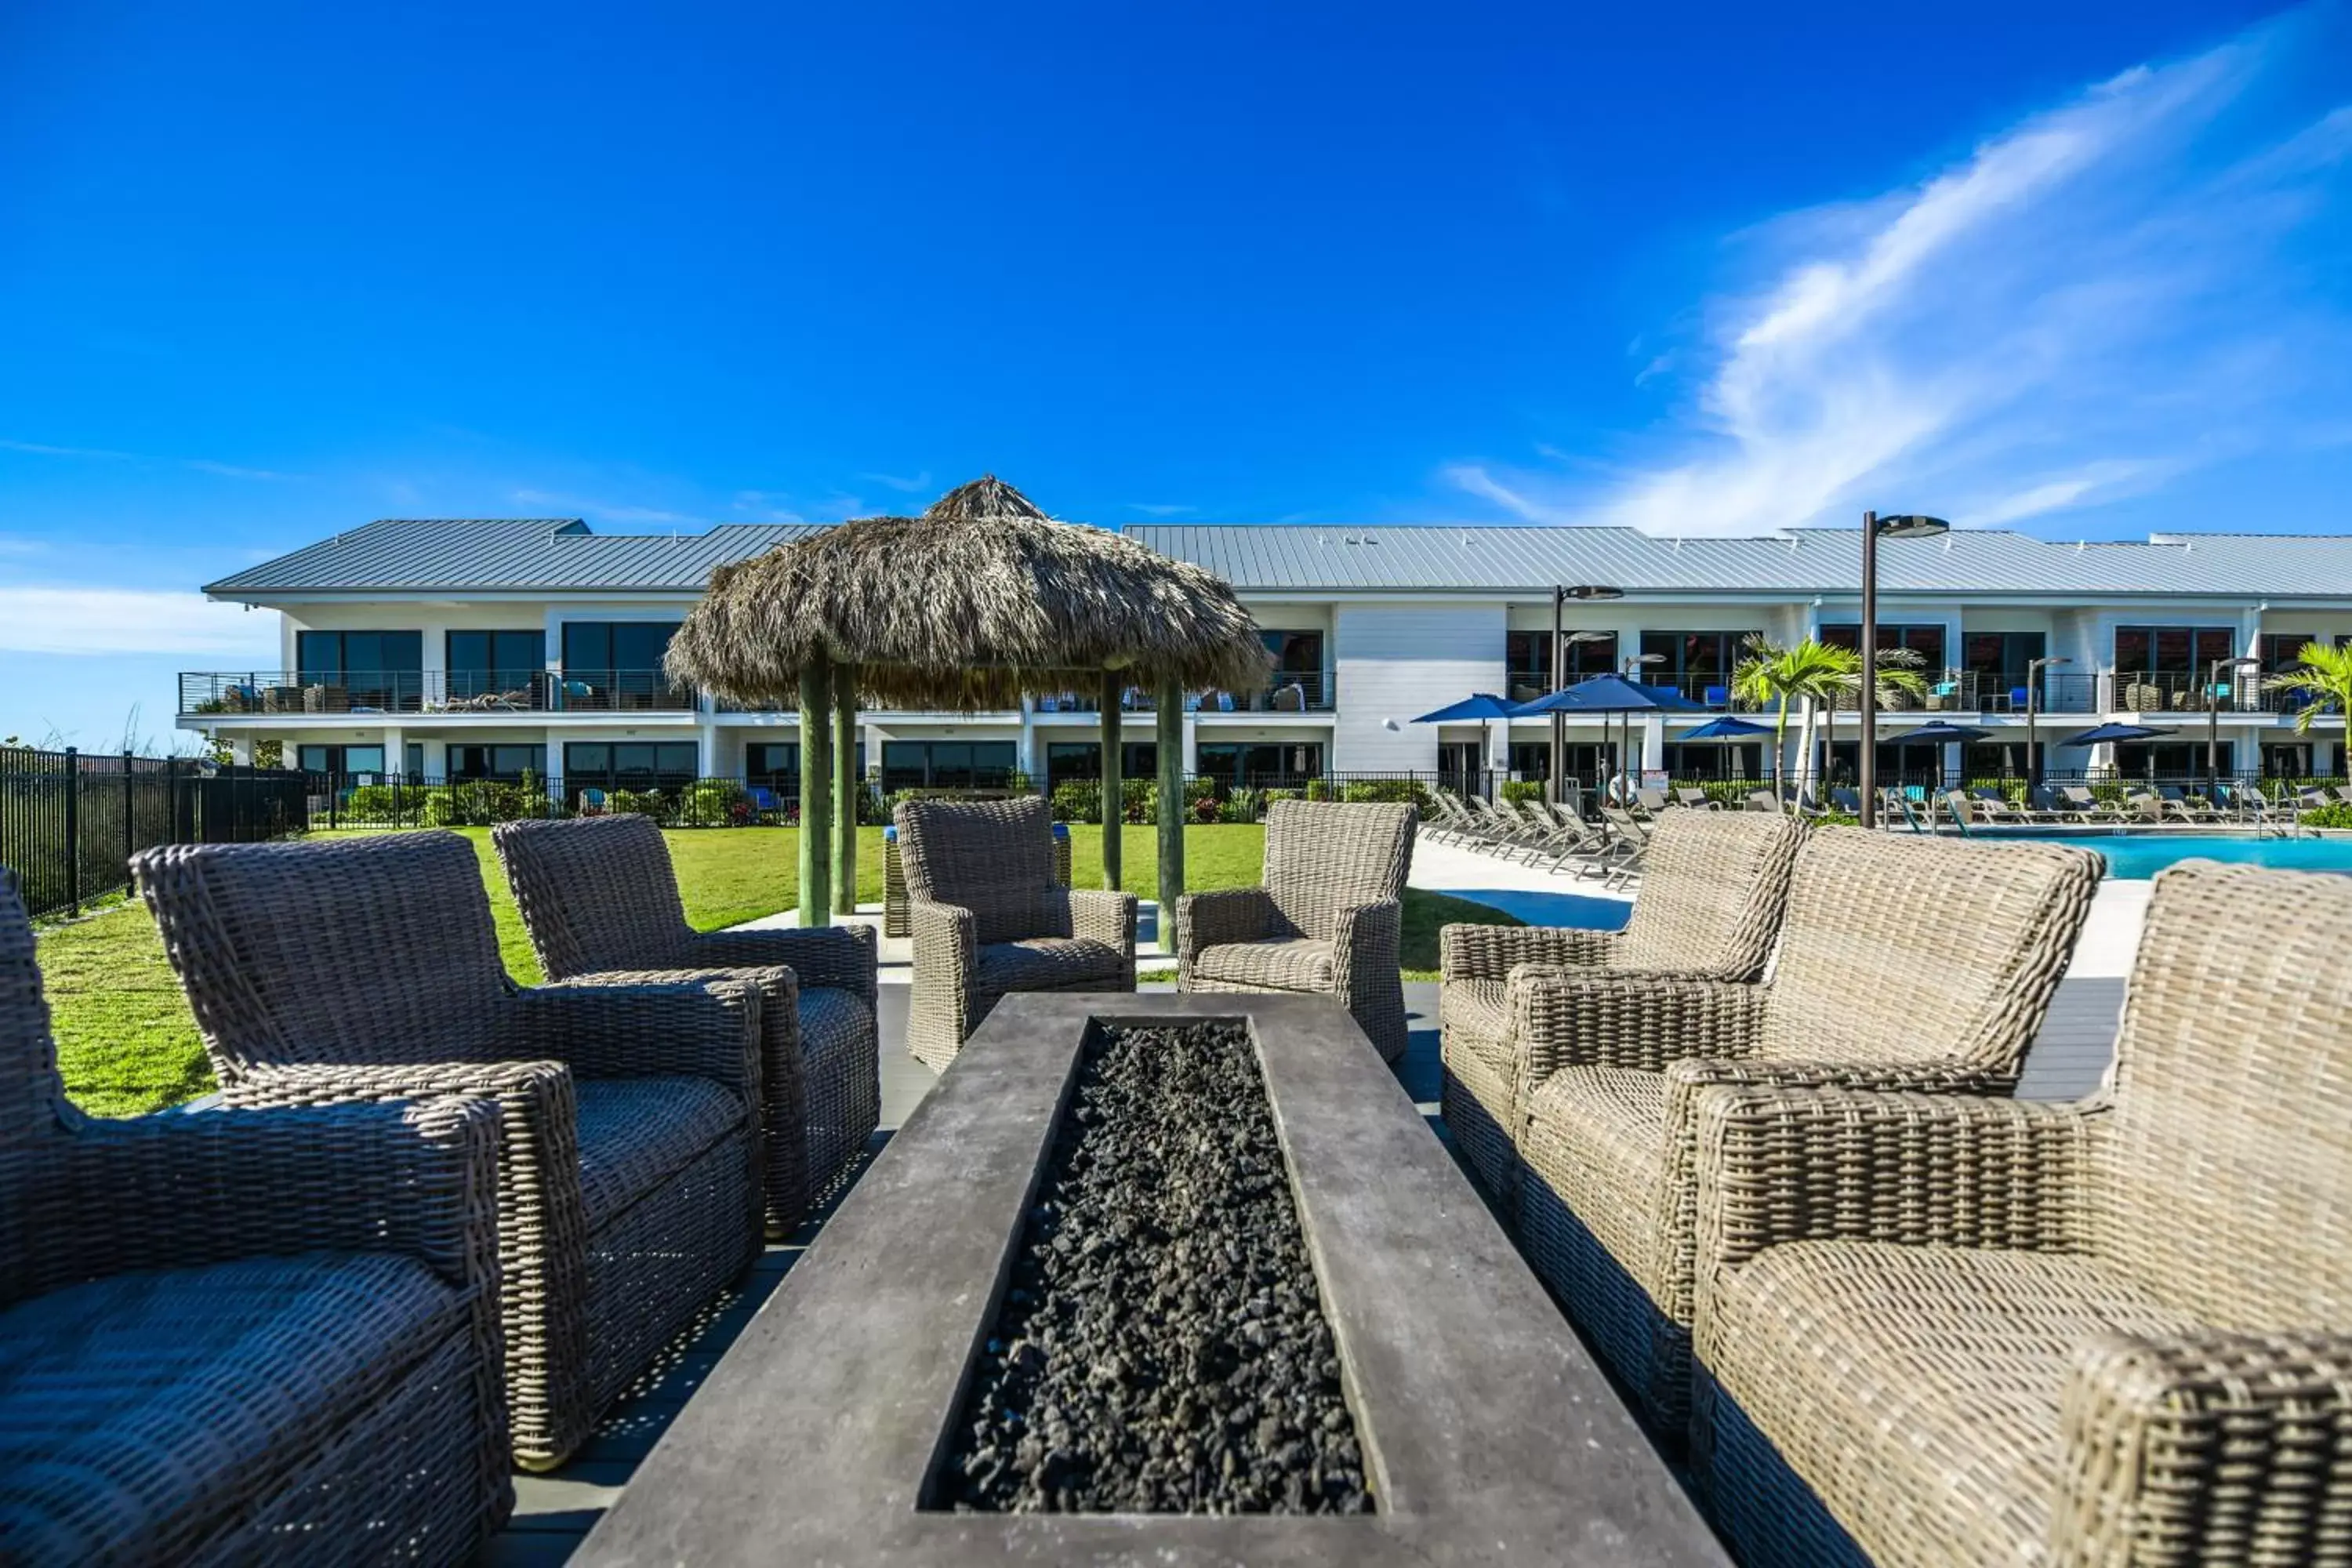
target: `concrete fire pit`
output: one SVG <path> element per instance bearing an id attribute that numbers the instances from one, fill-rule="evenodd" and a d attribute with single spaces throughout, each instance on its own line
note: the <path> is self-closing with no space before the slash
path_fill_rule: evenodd
<path id="1" fill-rule="evenodd" d="M 1723 1563 L 1720 1549 L 1630 1415 L 1343 1007 L 1323 997 L 1041 994 L 1005 999 L 709 1378 L 581 1549 L 582 1563 L 980 1564 L 1046 1563 Z M 1223 1489 L 1207 1489 L 1200 1507 L 1294 1507 L 1293 1512 L 969 1511 L 977 1507 L 1087 1507 L 1090 1489 L 1020 1484 L 984 1453 L 1005 1414 L 1085 1423 L 1096 1384 L 1126 1420 L 1171 1407 L 1116 1385 L 1156 1383 L 1204 1358 L 1182 1346 L 1144 1346 L 1141 1375 L 1109 1340 L 1085 1339 L 1098 1378 L 1055 1377 L 1017 1335 L 1037 1332 L 1035 1298 L 1106 1272 L 1040 1270 L 1039 1256 L 1087 1205 L 1055 1151 L 1064 1107 L 1076 1097 L 1091 1122 L 1139 1096 L 1097 1093 L 1087 1063 L 1106 1060 L 1105 1029 L 1161 1031 L 1218 1019 L 1247 1025 L 1313 1279 L 1246 1293 L 1221 1289 L 1223 1251 L 1157 1229 L 1153 1242 L 1201 1265 L 1198 1310 L 1214 1313 L 1228 1296 L 1250 1300 L 1244 1333 L 1261 1322 L 1296 1346 L 1309 1384 L 1320 1343 L 1335 1346 L 1344 1406 L 1310 1388 L 1281 1394 L 1304 1413 L 1295 1429 L 1251 1406 L 1234 1426 Z M 1180 1500 L 1192 1489 L 1122 1477 L 1093 1492 Z M 1255 1342 L 1209 1325 L 1218 1378 Z M 1279 1215 L 1264 1210 L 1265 1252 L 1250 1254 L 1258 1278 L 1283 1257 Z M 1308 1481 L 1253 1486 L 1250 1464 L 1293 1462 Z M 1206 1184 L 1214 1170 L 1197 1162 L 1172 1179 Z M 1188 1444 L 1160 1440 L 1157 1474 Z M 1245 1142 L 1228 1142 L 1240 1164 L 1256 1166 Z M 1025 1434 L 1007 1428 L 1003 1464 Z M 1359 1472 L 1370 1498 L 1347 1489 Z"/>

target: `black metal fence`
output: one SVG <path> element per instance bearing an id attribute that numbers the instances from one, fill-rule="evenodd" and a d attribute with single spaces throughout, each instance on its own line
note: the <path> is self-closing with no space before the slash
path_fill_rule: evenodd
<path id="1" fill-rule="evenodd" d="M 79 912 L 85 904 L 128 889 L 128 858 L 143 848 L 164 843 L 255 841 L 300 830 L 306 824 L 307 781 L 299 772 L 211 766 L 183 759 L 0 748 L 0 863 L 15 872 L 28 910 L 35 917 Z"/>

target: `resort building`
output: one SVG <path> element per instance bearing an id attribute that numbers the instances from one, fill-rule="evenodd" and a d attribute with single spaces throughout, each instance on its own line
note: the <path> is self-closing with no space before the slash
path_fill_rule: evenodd
<path id="1" fill-rule="evenodd" d="M 660 669 L 667 640 L 715 568 L 814 531 L 794 525 L 724 525 L 700 534 L 614 535 L 573 520 L 392 520 L 373 522 L 205 585 L 210 597 L 277 612 L 283 626 L 278 669 L 190 672 L 180 677 L 179 721 L 250 757 L 255 742 L 282 742 L 287 764 L 346 774 L 403 773 L 431 782 L 537 776 L 570 788 L 646 787 L 701 775 L 789 791 L 799 773 L 798 726 L 790 710 L 749 711 L 671 685 Z M 1855 644 L 1859 627 L 1859 538 L 1854 531 L 1802 529 L 1759 537 L 1674 539 L 1603 527 L 1149 525 L 1127 533 L 1229 580 L 1265 629 L 1276 673 L 1265 689 L 1213 694 L 1188 708 L 1183 725 L 1186 771 L 1246 784 L 1402 773 L 1544 774 L 1549 721 L 1423 726 L 1413 719 L 1478 691 L 1531 698 L 1551 684 L 1555 588 L 1601 587 L 1620 596 L 1569 601 L 1561 615 L 1570 679 L 1628 668 L 1717 712 L 1740 710 L 1730 679 L 1748 635 Z M 2343 716 L 2297 734 L 2294 694 L 2263 686 L 2309 641 L 2352 643 L 2352 538 L 2166 533 L 2140 542 L 2063 543 L 2005 531 L 1961 530 L 1880 550 L 1879 644 L 1916 653 L 1927 693 L 1883 716 L 1881 776 L 2018 774 L 2029 721 L 2043 746 L 2107 719 L 2175 731 L 2146 745 L 2046 753 L 2049 770 L 2197 774 L 2216 735 L 2223 773 L 2298 777 L 2345 773 Z M 1068 696 L 990 714 L 871 711 L 860 715 L 861 768 L 887 789 L 1093 777 L 1098 765 L 1092 677 L 1076 678 Z M 1629 735 L 1643 767 L 1681 777 L 1767 776 L 1766 742 L 1684 744 L 1678 737 L 1712 713 L 1570 722 L 1568 772 L 1590 780 L 1610 767 L 1612 738 Z M 1967 745 L 1906 744 L 1905 731 L 1938 718 L 1990 731 Z M 1825 715 L 1832 774 L 1853 771 L 1858 714 Z M 1149 715 L 1130 729 L 1129 776 L 1153 767 Z"/>

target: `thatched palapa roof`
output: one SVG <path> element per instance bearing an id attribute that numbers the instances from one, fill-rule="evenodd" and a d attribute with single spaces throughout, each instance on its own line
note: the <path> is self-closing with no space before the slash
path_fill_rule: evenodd
<path id="1" fill-rule="evenodd" d="M 803 669 L 819 657 L 856 665 L 864 700 L 884 705 L 964 710 L 1011 706 L 1019 697 L 1087 689 L 1086 671 L 1115 668 L 1147 690 L 1172 681 L 1189 690 L 1252 689 L 1267 679 L 1268 660 L 1255 625 L 1224 582 L 1197 566 L 1171 560 L 1121 534 L 1049 519 L 1013 487 L 991 476 L 952 489 L 919 517 L 861 518 L 714 573 L 709 591 L 672 640 L 667 662 L 671 677 L 747 704 L 791 700 Z"/>

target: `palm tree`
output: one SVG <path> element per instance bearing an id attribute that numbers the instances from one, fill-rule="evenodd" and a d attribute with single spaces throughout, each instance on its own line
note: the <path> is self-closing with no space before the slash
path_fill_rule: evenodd
<path id="1" fill-rule="evenodd" d="M 1830 700 L 1858 679 L 1860 661 L 1857 653 L 1809 639 L 1791 647 L 1780 646 L 1759 633 L 1747 639 L 1747 656 L 1733 670 L 1733 693 L 1742 700 L 1773 708 L 1776 713 L 1773 776 L 1776 798 L 1786 800 L 1783 761 L 1790 703 L 1803 703 L 1802 740 L 1810 757 L 1815 703 Z"/>
<path id="2" fill-rule="evenodd" d="M 2295 665 L 2264 680 L 2267 688 L 2300 693 L 2303 704 L 2296 711 L 2297 732 L 2309 733 L 2316 719 L 2327 712 L 2352 713 L 2352 646 L 2331 646 L 2315 640 L 2306 642 L 2297 654 Z"/>

